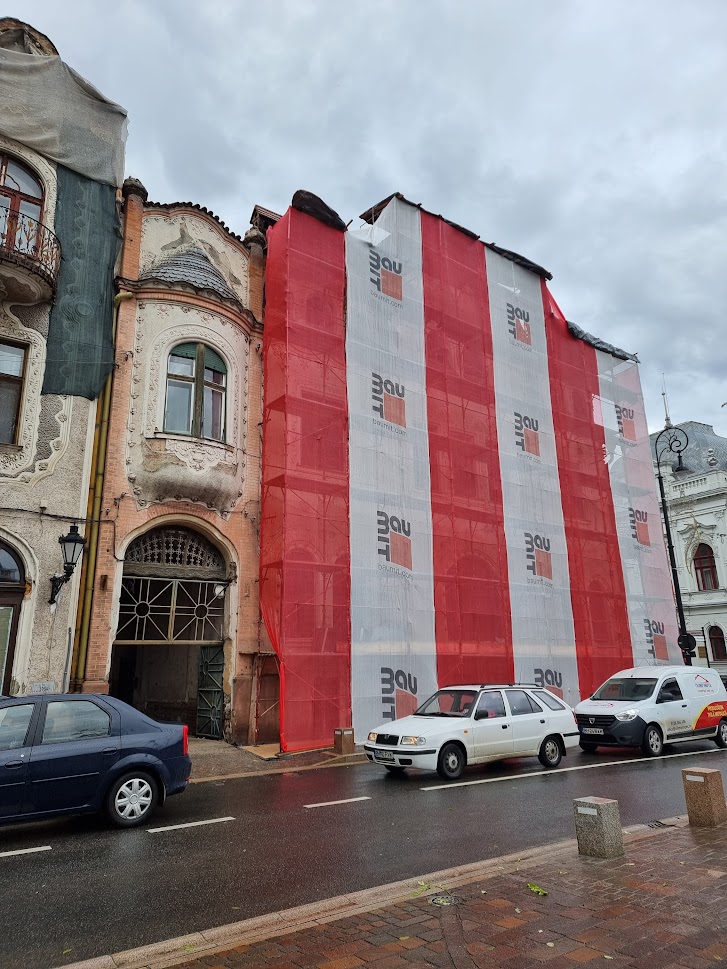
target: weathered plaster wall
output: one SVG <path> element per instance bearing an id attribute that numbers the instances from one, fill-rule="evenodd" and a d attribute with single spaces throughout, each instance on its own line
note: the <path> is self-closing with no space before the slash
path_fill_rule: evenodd
<path id="1" fill-rule="evenodd" d="M 31 585 L 22 607 L 13 667 L 13 693 L 29 692 L 34 681 L 51 681 L 62 689 L 69 652 L 69 631 L 74 629 L 78 592 L 78 575 L 64 587 L 54 608 L 48 605 L 51 575 L 62 571 L 62 557 L 57 538 L 67 531 L 71 519 L 85 519 L 91 445 L 97 404 L 84 399 L 40 394 L 46 360 L 46 345 L 51 305 L 16 306 L 0 301 L 0 336 L 26 344 L 28 355 L 18 445 L 0 445 L 0 537 L 16 549 L 24 563 Z M 34 152 L 13 141 L 0 137 L 0 148 L 24 160 L 39 175 L 44 187 L 43 224 L 54 229 L 57 183 L 55 166 Z"/>

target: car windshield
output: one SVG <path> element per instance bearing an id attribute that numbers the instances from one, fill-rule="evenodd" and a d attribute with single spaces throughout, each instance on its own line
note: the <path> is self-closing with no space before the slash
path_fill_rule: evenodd
<path id="1" fill-rule="evenodd" d="M 646 699 L 652 695 L 658 680 L 650 678 L 614 678 L 609 680 L 598 689 L 591 698 L 595 700 L 624 701 L 633 701 Z"/>
<path id="2" fill-rule="evenodd" d="M 418 716 L 463 717 L 470 715 L 478 693 L 471 690 L 446 689 L 439 691 L 431 697 L 414 712 Z"/>

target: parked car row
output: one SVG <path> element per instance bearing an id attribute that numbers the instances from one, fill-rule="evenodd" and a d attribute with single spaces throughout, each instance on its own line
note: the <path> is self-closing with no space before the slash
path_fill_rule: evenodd
<path id="1" fill-rule="evenodd" d="M 364 749 L 369 760 L 398 775 L 410 768 L 437 771 L 447 782 L 460 778 L 468 765 L 536 755 L 545 768 L 552 769 L 576 745 L 588 754 L 600 747 L 640 747 L 646 756 L 660 756 L 665 744 L 708 739 L 727 749 L 727 686 L 714 670 L 683 667 L 644 667 L 620 671 L 574 709 L 548 689 L 527 684 L 469 684 L 441 688 L 409 716 L 381 724 L 369 733 Z M 168 796 L 185 791 L 191 771 L 187 726 L 156 722 L 122 701 L 107 696 L 66 694 L 38 697 L 0 698 L 0 824 L 71 814 L 104 811 L 114 826 L 131 828 L 144 823 Z"/>
<path id="2" fill-rule="evenodd" d="M 370 732 L 364 748 L 369 759 L 395 774 L 412 767 L 437 771 L 445 781 L 459 778 L 467 765 L 536 754 L 544 768 L 555 768 L 569 749 L 577 745 L 589 754 L 601 746 L 640 747 L 646 756 L 659 756 L 666 743 L 711 739 L 720 747 L 727 747 L 727 687 L 718 674 L 711 669 L 677 666 L 632 668 L 618 672 L 574 710 L 547 689 L 525 684 L 488 684 L 453 686 L 438 691 L 411 715 L 385 723 Z"/>

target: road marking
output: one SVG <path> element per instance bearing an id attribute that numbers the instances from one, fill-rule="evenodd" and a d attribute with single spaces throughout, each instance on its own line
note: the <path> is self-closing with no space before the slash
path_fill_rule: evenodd
<path id="1" fill-rule="evenodd" d="M 41 846 L 37 847 L 0 852 L 0 857 L 7 857 L 52 850 L 52 846 Z"/>
<path id="2" fill-rule="evenodd" d="M 321 808 L 319 807 L 332 806 L 368 800 L 372 798 L 367 796 L 361 796 L 363 797 L 358 797 L 340 800 L 310 804 L 304 805 L 304 808 L 308 809 Z"/>
<path id="3" fill-rule="evenodd" d="M 490 778 L 461 782 L 452 782 L 420 788 L 421 791 L 428 791 L 447 790 L 465 786 L 469 786 L 519 780 L 534 777 L 545 778 L 562 773 L 609 766 L 622 766 L 642 762 L 657 763 L 667 759 L 705 754 L 724 753 L 720 748 L 714 750 L 696 751 L 666 755 L 656 758 L 648 757 L 636 758 L 620 761 L 595 763 L 546 771 L 534 771 L 517 775 L 512 775 L 504 777 Z"/>
<path id="4" fill-rule="evenodd" d="M 156 833 L 164 831 L 169 831 L 225 822 L 234 821 L 234 817 L 223 817 L 198 821 L 165 826 L 161 826 L 147 829 L 147 833 Z"/>

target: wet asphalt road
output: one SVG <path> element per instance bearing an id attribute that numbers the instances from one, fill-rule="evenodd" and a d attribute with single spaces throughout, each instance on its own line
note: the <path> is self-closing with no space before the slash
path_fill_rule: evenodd
<path id="1" fill-rule="evenodd" d="M 436 774 L 413 772 L 399 779 L 370 764 L 194 784 L 166 804 L 149 823 L 150 828 L 230 816 L 233 821 L 168 831 L 109 830 L 99 818 L 79 818 L 0 828 L 0 852 L 47 846 L 52 850 L 0 858 L 0 966 L 4 969 L 47 969 L 385 883 L 574 836 L 571 799 L 592 794 L 618 798 L 624 826 L 685 813 L 680 769 L 690 766 L 727 768 L 727 753 L 706 742 L 669 749 L 684 756 L 641 762 L 639 753 L 606 751 L 590 756 L 572 750 L 557 771 L 544 772 L 534 758 L 469 769 L 462 780 L 487 782 L 426 791 L 442 783 Z M 350 798 L 369 799 L 312 809 L 304 806 Z"/>

